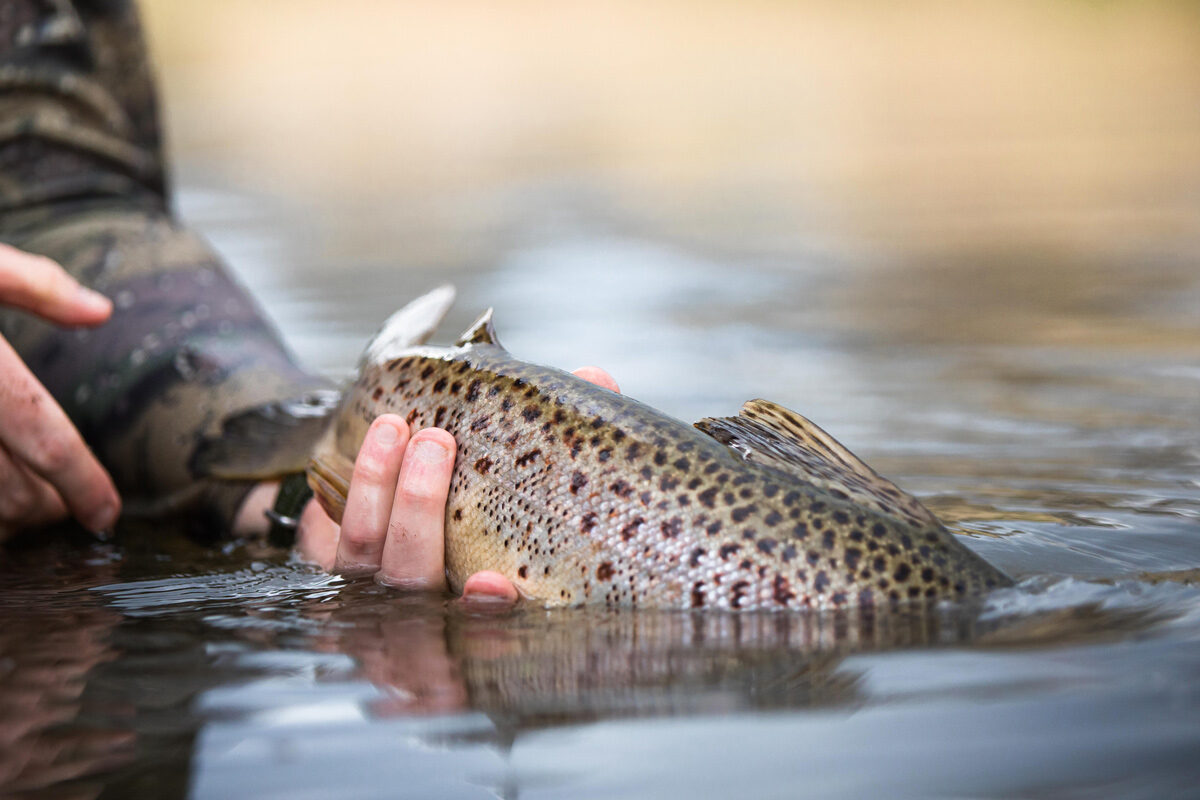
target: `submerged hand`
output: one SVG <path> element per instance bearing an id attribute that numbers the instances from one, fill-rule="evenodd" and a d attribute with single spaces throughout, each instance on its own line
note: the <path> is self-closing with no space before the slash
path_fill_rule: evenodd
<path id="1" fill-rule="evenodd" d="M 378 581 L 391 586 L 432 591 L 445 590 L 444 541 L 445 509 L 456 450 L 454 438 L 444 430 L 429 427 L 411 435 L 403 418 L 389 414 L 374 420 L 356 460 L 340 529 L 315 502 L 310 502 L 302 515 L 296 542 L 301 554 L 334 571 L 354 575 L 375 575 Z M 516 601 L 517 591 L 509 579 L 496 572 L 479 572 L 469 578 L 463 588 L 464 598 Z M 584 367 L 574 374 L 602 387 L 620 391 L 611 376 L 596 367 Z"/>
<path id="2" fill-rule="evenodd" d="M 67 415 L 25 365 L 10 344 L 0 336 L 0 541 L 19 529 L 54 522 L 71 515 L 91 531 L 102 531 L 111 527 L 120 512 L 120 500 L 112 480 L 88 448 Z M 48 321 L 66 325 L 98 325 L 108 319 L 113 308 L 109 300 L 77 283 L 67 272 L 52 260 L 0 244 L 0 305 L 24 309 Z"/>

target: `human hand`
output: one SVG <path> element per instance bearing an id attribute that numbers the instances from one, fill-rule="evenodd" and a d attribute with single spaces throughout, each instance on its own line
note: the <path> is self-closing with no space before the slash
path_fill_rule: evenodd
<path id="1" fill-rule="evenodd" d="M 456 449 L 455 441 L 447 431 L 429 427 L 411 435 L 407 423 L 397 415 L 387 414 L 377 418 L 369 429 L 356 460 L 340 529 L 315 502 L 310 502 L 301 515 L 296 544 L 302 555 L 329 570 L 352 575 L 375 575 L 378 581 L 390 586 L 431 591 L 445 591 L 444 538 L 445 510 Z M 471 576 L 464 585 L 463 598 L 516 602 L 518 594 L 508 577 L 486 570 Z M 576 375 L 595 384 L 619 392 L 615 379 L 596 367 L 576 369 Z"/>
<path id="2" fill-rule="evenodd" d="M 88 448 L 62 408 L 32 374 L 9 343 L 0 336 L 0 541 L 21 529 L 61 520 L 70 515 L 94 533 L 110 529 L 120 513 L 120 500 L 112 480 Z M 0 305 L 26 310 L 48 321 L 68 326 L 93 326 L 103 323 L 113 312 L 109 299 L 81 285 L 54 261 L 0 243 Z"/>

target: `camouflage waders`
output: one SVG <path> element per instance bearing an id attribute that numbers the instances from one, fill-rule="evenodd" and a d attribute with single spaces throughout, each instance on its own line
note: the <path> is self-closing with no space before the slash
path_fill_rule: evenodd
<path id="1" fill-rule="evenodd" d="M 299 370 L 256 305 L 229 275 L 208 245 L 174 219 L 169 208 L 153 83 L 136 11 L 131 0 L 3 0 L 0 4 L 0 241 L 56 260 L 82 282 L 114 300 L 113 318 L 99 329 L 65 331 L 18 312 L 0 311 L 0 330 L 68 414 L 114 479 L 129 512 L 181 511 L 208 525 L 226 525 L 251 484 L 203 477 L 195 462 L 198 449 L 222 434 L 222 424 L 239 412 L 262 404 L 320 394 L 328 384 Z"/>

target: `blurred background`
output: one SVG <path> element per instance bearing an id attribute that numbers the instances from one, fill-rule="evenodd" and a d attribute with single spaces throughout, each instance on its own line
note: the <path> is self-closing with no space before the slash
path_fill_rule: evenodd
<path id="1" fill-rule="evenodd" d="M 156 60 L 181 206 L 257 284 L 256 261 L 287 269 L 291 286 L 314 278 L 330 298 L 321 275 L 369 272 L 380 306 L 358 310 L 374 324 L 414 290 L 397 272 L 493 269 L 517 248 L 585 229 L 658 242 L 721 261 L 752 259 L 874 270 L 851 318 L 820 319 L 820 326 L 849 325 L 863 336 L 1076 342 L 1108 347 L 1180 345 L 1179 330 L 1112 310 L 1131 284 L 1168 293 L 1187 290 L 1200 248 L 1200 6 L 1190 2 L 844 2 L 721 1 L 593 2 L 450 2 L 211 0 L 202 4 L 147 0 L 142 7 Z M 347 357 L 301 340 L 299 346 L 329 370 Z M 230 229 L 253 223 L 259 235 L 252 245 Z M 285 321 L 313 315 L 307 308 L 278 308 Z"/>

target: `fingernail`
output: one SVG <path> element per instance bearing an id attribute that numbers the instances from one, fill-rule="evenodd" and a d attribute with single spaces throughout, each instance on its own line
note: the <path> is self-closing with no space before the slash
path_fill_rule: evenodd
<path id="1" fill-rule="evenodd" d="M 119 512 L 118 508 L 114 505 L 105 505 L 102 510 L 93 515 L 88 526 L 91 531 L 97 535 L 105 535 L 110 532 L 117 519 Z"/>
<path id="2" fill-rule="evenodd" d="M 112 306 L 111 301 L 104 295 L 84 286 L 80 286 L 77 292 L 77 302 L 89 311 L 100 313 L 108 312 Z"/>
<path id="3" fill-rule="evenodd" d="M 429 439 L 418 439 L 414 446 L 414 457 L 423 462 L 432 464 L 444 461 L 448 455 L 447 449 L 439 443 Z"/>
<path id="4" fill-rule="evenodd" d="M 377 444 L 385 448 L 389 448 L 395 445 L 399 438 L 399 432 L 395 426 L 387 423 L 381 423 L 375 429 L 373 434 L 374 440 Z"/>

